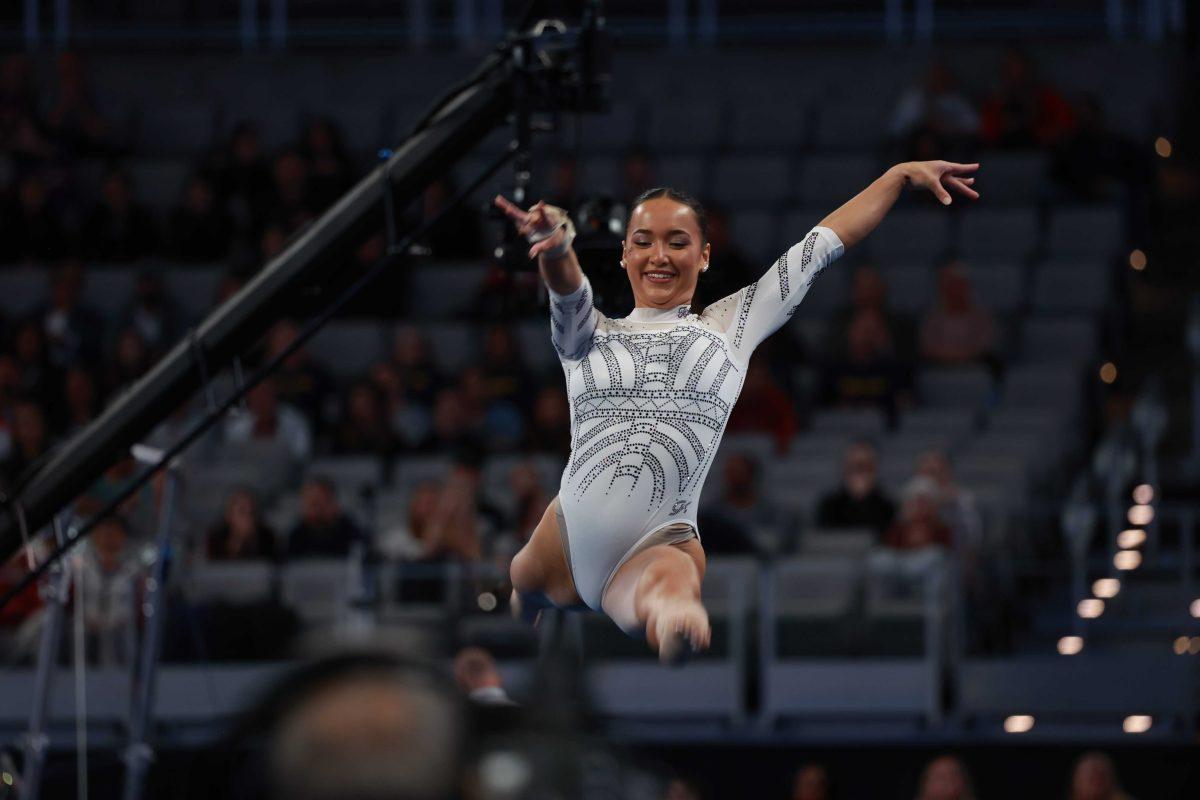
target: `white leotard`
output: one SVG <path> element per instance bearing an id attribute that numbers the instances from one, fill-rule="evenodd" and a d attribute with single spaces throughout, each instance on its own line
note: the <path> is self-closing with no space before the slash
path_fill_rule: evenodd
<path id="1" fill-rule="evenodd" d="M 818 226 L 784 254 L 755 283 L 709 306 L 701 315 L 691 314 L 687 304 L 670 309 L 635 308 L 627 319 L 610 319 L 595 309 L 588 279 L 571 295 L 551 294 L 552 339 L 565 373 L 571 413 L 572 452 L 561 479 L 559 503 L 566 522 L 568 561 L 580 596 L 589 607 L 599 611 L 604 590 L 618 568 L 655 532 L 676 522 L 696 526 L 696 504 L 731 411 L 741 389 L 748 361 L 755 347 L 790 318 L 819 272 L 843 254 L 842 243 L 831 229 Z"/>

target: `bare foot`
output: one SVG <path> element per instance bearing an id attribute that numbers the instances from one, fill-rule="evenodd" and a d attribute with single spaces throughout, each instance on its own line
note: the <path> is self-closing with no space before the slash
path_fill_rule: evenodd
<path id="1" fill-rule="evenodd" d="M 658 644 L 658 652 L 661 663 L 672 666 L 679 666 L 686 662 L 691 656 L 708 648 L 711 640 L 711 628 L 706 610 L 699 601 L 681 601 L 665 605 L 657 614 L 655 625 L 655 639 Z"/>

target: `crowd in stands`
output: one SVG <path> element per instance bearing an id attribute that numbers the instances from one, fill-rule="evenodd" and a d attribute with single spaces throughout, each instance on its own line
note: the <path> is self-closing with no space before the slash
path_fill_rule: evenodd
<path id="1" fill-rule="evenodd" d="M 0 67 L 0 265 L 33 265 L 51 274 L 49 295 L 29 316 L 0 320 L 0 484 L 10 489 L 53 448 L 89 424 L 110 401 L 140 378 L 183 332 L 159 271 L 146 267 L 119 316 L 106 318 L 91 309 L 87 286 L 91 271 L 152 258 L 225 265 L 226 277 L 214 302 L 224 299 L 350 186 L 363 165 L 344 147 L 336 119 L 312 118 L 289 147 L 266 153 L 253 121 L 236 124 L 210 152 L 198 153 L 173 209 L 148 208 L 122 159 L 136 154 L 97 102 L 83 58 L 70 51 L 59 56 L 54 82 L 39 86 L 25 57 L 8 56 Z M 302 347 L 268 380 L 253 389 L 217 433 L 217 444 L 276 443 L 289 453 L 297 476 L 316 455 L 369 455 L 390 464 L 407 456 L 454 454 L 455 467 L 442 480 L 422 483 L 409 495 L 404 525 L 377 532 L 343 505 L 348 488 L 316 474 L 302 484 L 299 516 L 278 530 L 266 523 L 267 498 L 246 487 L 190 523 L 194 551 L 212 560 L 344 556 L 360 541 L 391 558 L 426 563 L 511 558 L 550 500 L 532 461 L 519 464 L 511 476 L 511 501 L 499 507 L 483 491 L 480 467 L 492 454 L 565 457 L 571 436 L 567 401 L 557 369 L 541 375 L 529 365 L 512 326 L 496 320 L 541 314 L 534 275 L 493 266 L 473 308 L 475 319 L 486 321 L 476 361 L 453 375 L 442 368 L 419 327 L 398 325 L 390 355 L 350 383 L 338 382 Z M 887 280 L 872 262 L 837 266 L 854 270 L 849 302 L 834 318 L 819 352 L 807 352 L 784 331 L 753 360 L 729 433 L 766 433 L 782 454 L 816 408 L 877 408 L 893 429 L 902 413 L 922 402 L 912 378 L 914 365 L 985 365 L 1000 379 L 1005 355 L 1001 319 L 976 295 L 960 261 L 947 257 L 938 268 L 937 290 L 916 318 L 889 309 Z M 899 97 L 888 127 L 892 150 L 901 158 L 967 158 L 979 147 L 1049 149 L 1052 187 L 1064 196 L 1087 200 L 1105 197 L 1137 180 L 1142 167 L 1127 142 L 1107 129 L 1095 99 L 1074 102 L 1038 74 L 1029 58 L 1014 50 L 1004 57 L 996 87 L 978 96 L 959 88 L 952 67 L 941 62 Z M 867 527 L 888 547 L 905 550 L 979 540 L 981 523 L 969 491 L 956 485 L 946 453 L 925 453 L 897 498 L 882 489 L 874 446 L 864 440 L 846 450 L 841 481 L 818 501 L 813 520 L 821 528 Z M 763 463 L 740 453 L 714 475 L 702 524 L 709 552 L 772 555 L 797 550 L 799 524 L 762 491 Z M 86 552 L 99 587 L 119 581 L 154 528 L 155 492 L 148 489 L 91 539 Z M 467 204 L 425 242 L 433 259 L 483 259 L 488 222 Z M 741 254 L 721 208 L 714 208 L 712 228 L 720 284 L 704 288 L 714 298 L 749 282 L 761 268 Z M 575 162 L 565 156 L 554 163 L 549 194 L 565 205 L 585 194 Z M 624 160 L 625 191 L 631 195 L 654 182 L 652 155 L 637 149 Z M 94 632 L 109 631 L 124 600 L 101 587 L 96 596 Z M 270 358 L 296 340 L 298 322 L 284 319 L 264 337 L 260 354 Z M 124 458 L 86 496 L 99 504 L 133 474 L 133 461 Z M 454 189 L 446 180 L 429 189 L 412 219 L 435 214 Z M 802 391 L 785 365 L 798 360 L 814 368 L 816 384 Z M 185 407 L 158 432 L 179 431 L 194 411 Z M 374 236 L 357 257 L 368 261 L 382 243 Z"/>

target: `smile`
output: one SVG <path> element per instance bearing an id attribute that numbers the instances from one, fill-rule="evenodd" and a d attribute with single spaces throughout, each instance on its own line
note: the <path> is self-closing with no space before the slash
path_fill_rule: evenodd
<path id="1" fill-rule="evenodd" d="M 644 278 L 649 281 L 655 283 L 667 283 L 677 277 L 676 273 L 663 271 L 652 271 L 644 273 Z"/>

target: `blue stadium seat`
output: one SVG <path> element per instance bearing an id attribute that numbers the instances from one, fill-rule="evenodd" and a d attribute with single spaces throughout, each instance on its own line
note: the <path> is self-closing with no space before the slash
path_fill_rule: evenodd
<path id="1" fill-rule="evenodd" d="M 769 149 L 792 151 L 806 141 L 808 130 L 808 109 L 803 103 L 796 102 L 779 104 L 739 104 L 735 109 L 730 144 L 734 150 L 751 152 Z"/>
<path id="2" fill-rule="evenodd" d="M 879 176 L 875 157 L 864 155 L 826 155 L 813 155 L 804 161 L 800 171 L 800 193 L 805 207 L 814 207 L 821 212 L 813 224 L 858 193 Z"/>
<path id="3" fill-rule="evenodd" d="M 737 246 L 752 262 L 756 273 L 766 269 L 768 265 L 774 261 L 788 244 L 780 244 L 777 228 L 778 217 L 770 211 L 745 211 L 733 213 L 731 223 L 733 241 Z M 719 256 L 714 256 L 716 260 L 719 268 Z"/>
<path id="4" fill-rule="evenodd" d="M 89 269 L 85 276 L 84 302 L 106 319 L 114 319 L 120 315 L 133 300 L 136 268 L 105 267 Z"/>
<path id="5" fill-rule="evenodd" d="M 950 247 L 950 216 L 941 208 L 898 208 L 889 213 L 880 224 L 868 237 L 865 242 L 877 263 L 883 265 L 895 262 L 931 264 Z"/>
<path id="6" fill-rule="evenodd" d="M 1035 312 L 1048 314 L 1069 313 L 1098 314 L 1107 307 L 1110 293 L 1110 279 L 1105 270 L 1081 270 L 1068 265 L 1044 264 L 1039 267 L 1034 276 L 1032 307 Z"/>
<path id="7" fill-rule="evenodd" d="M 332 624 L 349 611 L 350 565 L 347 559 L 334 559 L 312 559 L 296 560 L 284 565 L 281 571 L 281 598 L 283 603 L 295 611 L 305 623 L 317 625 Z"/>
<path id="8" fill-rule="evenodd" d="M 931 268 L 927 266 L 917 266 L 909 267 L 892 265 L 885 261 L 880 264 L 882 273 L 888 288 L 888 305 L 891 310 L 905 314 L 918 315 L 931 307 L 937 297 L 935 277 Z"/>
<path id="9" fill-rule="evenodd" d="M 409 308 L 414 317 L 424 319 L 446 318 L 465 313 L 479 292 L 488 269 L 485 265 L 477 263 L 451 264 L 430 263 L 413 270 Z"/>
<path id="10" fill-rule="evenodd" d="M 345 321 L 330 322 L 310 340 L 308 348 L 314 359 L 334 375 L 345 380 L 365 377 L 370 367 L 385 355 L 384 330 L 381 323 Z"/>
<path id="11" fill-rule="evenodd" d="M 1008 315 L 1013 314 L 1020 310 L 1024 301 L 1024 272 L 1022 267 L 1017 263 L 999 264 L 981 264 L 969 262 L 965 266 L 965 271 L 971 284 L 974 298 L 979 304 L 999 314 Z"/>
<path id="12" fill-rule="evenodd" d="M 917 389 L 922 405 L 929 407 L 947 407 L 968 410 L 978 409 L 984 404 L 992 390 L 993 382 L 991 375 L 984 366 L 962 366 L 958 367 L 924 367 L 918 374 Z"/>
<path id="13" fill-rule="evenodd" d="M 428 343 L 434 362 L 447 372 L 460 370 L 476 360 L 481 344 L 480 333 L 469 326 L 459 323 L 438 323 L 423 327 L 424 337 Z M 550 326 L 547 319 L 547 331 Z"/>
<path id="14" fill-rule="evenodd" d="M 698 197 L 706 197 L 708 188 L 706 159 L 694 156 L 668 156 L 657 159 L 654 165 L 654 176 L 659 185 L 676 188 Z"/>
<path id="15" fill-rule="evenodd" d="M 1095 354 L 1097 343 L 1096 321 L 1085 317 L 1052 317 L 1031 317 L 1023 323 L 1021 355 L 1023 363 L 1045 365 L 1054 364 L 1078 365 L 1088 360 Z"/>
<path id="16" fill-rule="evenodd" d="M 204 317 L 216 307 L 217 292 L 222 276 L 222 267 L 215 265 L 209 267 L 174 265 L 165 265 L 158 273 L 163 279 L 166 293 L 182 314 L 185 321 L 193 323 Z"/>
<path id="17" fill-rule="evenodd" d="M 715 149 L 722 139 L 724 132 L 723 127 L 728 116 L 719 102 L 672 103 L 651 102 L 649 106 L 649 123 L 645 141 L 651 150 L 657 152 L 679 152 L 702 153 Z"/>
<path id="18" fill-rule="evenodd" d="M 712 195 L 720 205 L 732 209 L 775 209 L 788 200 L 794 189 L 791 171 L 791 162 L 787 155 L 772 156 L 764 155 L 731 155 L 720 158 L 717 162 L 713 178 Z"/>
<path id="19" fill-rule="evenodd" d="M 135 158 L 127 161 L 126 166 L 133 182 L 133 189 L 135 197 L 162 216 L 179 203 L 186 179 L 192 171 L 192 167 L 188 160 L 171 158 Z"/>
<path id="20" fill-rule="evenodd" d="M 191 568 L 186 578 L 186 595 L 191 602 L 198 603 L 216 601 L 235 603 L 252 603 L 266 600 L 272 595 L 275 583 L 275 565 L 268 560 L 250 559 L 234 561 L 198 561 Z"/>
<path id="21" fill-rule="evenodd" d="M 1039 151 L 1017 152 L 999 152 L 993 151 L 980 154 L 976 159 L 981 165 L 977 175 L 978 179 L 976 187 L 981 195 L 990 203 L 997 204 L 1003 203 L 1029 205 L 1039 201 L 1044 188 L 1046 177 L 1046 156 Z M 961 199 L 955 202 L 963 203 Z"/>
<path id="22" fill-rule="evenodd" d="M 1124 217 L 1119 208 L 1111 206 L 1094 207 L 1065 207 L 1056 209 L 1051 216 L 1049 235 L 1047 244 L 1049 253 L 1053 256 L 1072 256 L 1089 257 L 1101 262 L 1108 260 L 1118 253 L 1125 240 L 1126 227 Z"/>

